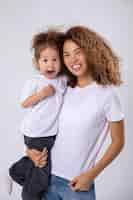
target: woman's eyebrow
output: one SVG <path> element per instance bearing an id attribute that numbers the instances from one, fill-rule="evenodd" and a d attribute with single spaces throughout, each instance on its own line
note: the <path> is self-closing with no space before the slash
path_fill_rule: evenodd
<path id="1" fill-rule="evenodd" d="M 75 49 L 72 51 L 76 51 L 82 49 L 79 47 Z"/>
<path id="2" fill-rule="evenodd" d="M 71 51 L 75 51 L 74 52 L 81 49 L 80 47 L 74 49 Z M 63 53 L 70 53 L 67 51 L 63 51 Z"/>
<path id="3" fill-rule="evenodd" d="M 66 53 L 67 55 L 68 52 L 67 51 L 63 51 L 64 55 Z"/>

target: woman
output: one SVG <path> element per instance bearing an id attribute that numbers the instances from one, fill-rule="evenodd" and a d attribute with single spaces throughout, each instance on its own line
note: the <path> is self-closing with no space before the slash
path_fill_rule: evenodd
<path id="1" fill-rule="evenodd" d="M 63 48 L 63 53 L 64 63 L 67 69 L 67 72 L 70 78 L 69 85 L 65 97 L 65 99 L 60 116 L 59 125 L 59 130 L 52 152 L 52 174 L 48 192 L 44 195 L 44 199 L 49 200 L 73 200 L 71 199 L 80 200 L 78 199 L 87 200 L 95 200 L 95 193 L 94 180 L 116 157 L 122 149 L 124 144 L 124 128 L 123 115 L 118 97 L 113 86 L 121 85 L 121 81 L 119 69 L 119 63 L 118 59 L 111 49 L 99 35 L 86 27 L 78 26 L 70 28 L 66 33 Z M 110 130 L 111 139 L 111 143 L 102 158 L 95 164 L 97 151 L 92 158 L 92 152 L 95 148 L 95 145 L 101 133 L 105 131 L 107 124 Z M 28 150 L 28 154 L 37 166 L 41 167 L 46 164 L 47 152 L 43 153 L 32 150 Z"/>

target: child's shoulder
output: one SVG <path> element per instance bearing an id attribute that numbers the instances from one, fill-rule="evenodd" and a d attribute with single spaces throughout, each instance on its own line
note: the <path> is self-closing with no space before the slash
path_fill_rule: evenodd
<path id="1" fill-rule="evenodd" d="M 45 80 L 44 76 L 42 75 L 36 74 L 38 75 L 33 75 L 33 76 L 25 81 L 26 82 L 37 82 L 41 80 Z"/>
<path id="2" fill-rule="evenodd" d="M 32 77 L 26 80 L 25 80 L 24 85 L 25 89 L 27 86 L 28 88 L 31 87 L 38 85 L 39 81 L 43 78 L 39 75 L 33 75 Z"/>

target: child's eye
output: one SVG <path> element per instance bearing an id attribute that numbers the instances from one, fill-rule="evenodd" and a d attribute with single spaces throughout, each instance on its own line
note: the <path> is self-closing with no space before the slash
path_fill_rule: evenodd
<path id="1" fill-rule="evenodd" d="M 58 60 L 56 59 L 55 57 L 53 60 L 54 62 Z"/>
<path id="2" fill-rule="evenodd" d="M 44 63 L 48 62 L 48 59 L 44 59 L 43 62 L 46 62 Z"/>

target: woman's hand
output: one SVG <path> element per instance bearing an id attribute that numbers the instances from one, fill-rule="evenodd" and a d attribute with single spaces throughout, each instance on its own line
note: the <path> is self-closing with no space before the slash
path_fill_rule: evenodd
<path id="1" fill-rule="evenodd" d="M 69 185 L 70 185 L 70 186 L 73 191 L 78 191 L 76 192 L 81 191 L 88 191 L 94 179 L 94 174 L 90 171 L 91 172 L 84 173 L 76 177 L 71 181 Z"/>
<path id="2" fill-rule="evenodd" d="M 27 149 L 26 152 L 28 156 L 34 163 L 36 167 L 40 167 L 41 168 L 45 166 L 46 166 L 47 162 L 48 153 L 46 148 L 44 148 L 42 152 L 34 149 Z"/>

